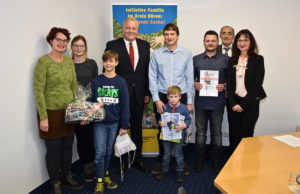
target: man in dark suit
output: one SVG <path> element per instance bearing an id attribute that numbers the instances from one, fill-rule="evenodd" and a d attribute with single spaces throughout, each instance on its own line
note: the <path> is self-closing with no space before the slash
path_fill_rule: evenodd
<path id="1" fill-rule="evenodd" d="M 232 45 L 234 38 L 235 34 L 234 33 L 234 29 L 232 27 L 228 26 L 223 26 L 221 29 L 220 33 L 220 37 L 222 41 L 222 44 L 218 45 L 217 50 L 218 53 L 221 53 L 226 55 L 230 57 L 231 57 L 232 53 L 231 51 Z"/>
<path id="2" fill-rule="evenodd" d="M 113 50 L 117 52 L 119 56 L 119 63 L 116 69 L 116 73 L 121 76 L 126 80 L 129 92 L 130 98 L 130 127 L 131 137 L 137 148 L 135 157 L 134 166 L 144 172 L 148 172 L 148 169 L 145 165 L 142 159 L 142 118 L 143 114 L 144 104 L 149 102 L 150 96 L 148 76 L 148 72 L 150 56 L 150 44 L 146 41 L 137 38 L 139 24 L 137 20 L 133 18 L 128 18 L 124 20 L 122 28 L 123 38 L 121 38 L 107 42 L 105 50 Z"/>
<path id="3" fill-rule="evenodd" d="M 222 44 L 218 45 L 217 50 L 218 53 L 221 53 L 226 55 L 230 57 L 232 56 L 232 44 L 234 40 L 235 35 L 234 30 L 231 26 L 223 26 L 221 29 L 220 33 L 220 37 L 222 42 Z M 226 93 L 226 98 L 227 100 L 226 105 L 228 124 L 229 142 L 231 142 L 233 138 L 232 135 L 232 123 L 229 112 L 230 108 L 229 103 L 227 98 L 227 94 Z"/>

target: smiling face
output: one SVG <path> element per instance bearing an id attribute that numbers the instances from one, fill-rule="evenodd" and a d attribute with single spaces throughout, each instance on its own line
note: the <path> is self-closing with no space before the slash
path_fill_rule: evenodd
<path id="1" fill-rule="evenodd" d="M 211 52 L 215 52 L 217 48 L 218 44 L 218 39 L 216 35 L 212 35 L 208 34 L 209 35 L 206 35 L 204 40 L 203 43 L 204 41 L 204 46 L 206 50 L 206 51 Z"/>
<path id="2" fill-rule="evenodd" d="M 250 47 L 251 42 L 250 41 L 249 37 L 247 37 L 243 34 L 241 34 L 241 35 L 237 40 L 237 45 L 238 49 L 242 52 L 248 52 L 248 51 Z"/>
<path id="3" fill-rule="evenodd" d="M 59 32 L 58 32 L 53 40 L 50 41 L 52 47 L 52 51 L 53 50 L 60 53 L 64 53 L 66 51 L 68 43 L 68 39 L 67 38 L 63 33 Z"/>
<path id="4" fill-rule="evenodd" d="M 128 41 L 131 42 L 135 40 L 138 34 L 138 25 L 137 21 L 131 20 L 129 20 L 125 22 L 122 28 L 123 37 Z"/>
<path id="5" fill-rule="evenodd" d="M 170 30 L 166 30 L 162 33 L 165 33 L 163 34 L 166 46 L 176 46 L 177 44 L 178 39 L 179 37 L 177 33 L 175 32 L 177 31 Z"/>
<path id="6" fill-rule="evenodd" d="M 221 41 L 222 39 L 222 43 L 225 47 L 229 47 L 232 43 L 234 38 L 234 34 L 233 30 L 229 27 L 224 27 L 221 32 L 220 35 Z"/>
<path id="7" fill-rule="evenodd" d="M 108 60 L 104 61 L 103 62 L 103 68 L 104 68 L 106 73 L 113 72 L 115 72 L 115 69 L 118 64 L 118 61 L 115 60 L 115 58 L 109 58 Z"/>
<path id="8" fill-rule="evenodd" d="M 83 40 L 79 39 L 78 41 L 73 42 L 71 46 L 72 52 L 74 56 L 79 57 L 84 56 L 86 53 L 86 46 Z"/>

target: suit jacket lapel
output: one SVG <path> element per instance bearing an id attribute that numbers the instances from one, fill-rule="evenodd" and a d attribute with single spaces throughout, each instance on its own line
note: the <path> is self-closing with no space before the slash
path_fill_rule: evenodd
<path id="1" fill-rule="evenodd" d="M 119 39 L 122 50 L 121 54 L 122 53 L 124 53 L 124 54 L 126 57 L 126 62 L 131 69 L 133 70 L 129 54 L 127 49 L 126 46 L 125 42 L 123 38 L 121 38 Z"/>

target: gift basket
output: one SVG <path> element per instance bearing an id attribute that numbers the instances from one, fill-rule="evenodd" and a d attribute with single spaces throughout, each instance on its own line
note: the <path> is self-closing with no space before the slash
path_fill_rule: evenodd
<path id="1" fill-rule="evenodd" d="M 84 87 L 79 84 L 78 85 L 78 91 L 76 96 L 75 97 L 75 102 L 71 103 L 66 107 L 65 120 L 66 123 L 78 123 L 82 121 L 86 121 L 97 122 L 102 121 L 105 117 L 105 111 L 103 107 L 103 104 L 100 102 L 95 103 L 87 101 L 87 100 L 91 98 L 91 90 L 89 86 L 85 87 Z"/>

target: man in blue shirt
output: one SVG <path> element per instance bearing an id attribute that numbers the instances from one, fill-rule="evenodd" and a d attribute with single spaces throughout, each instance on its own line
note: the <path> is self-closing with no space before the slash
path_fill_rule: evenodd
<path id="1" fill-rule="evenodd" d="M 167 91 L 170 86 L 174 85 L 179 86 L 182 92 L 181 95 L 181 103 L 186 104 L 188 109 L 191 114 L 193 111 L 192 99 L 194 90 L 193 81 L 193 68 L 192 55 L 190 51 L 179 46 L 177 43 L 179 36 L 179 31 L 178 27 L 174 24 L 168 24 L 163 28 L 163 33 L 165 44 L 162 48 L 157 49 L 152 55 L 150 62 L 149 69 L 149 89 L 152 95 L 153 101 L 155 104 L 155 110 L 158 114 L 157 115 L 158 121 L 160 117 L 159 113 L 162 114 L 166 108 L 165 105 L 168 101 L 167 96 Z M 163 153 L 163 149 L 161 140 L 159 140 L 159 151 L 158 162 L 153 169 L 152 173 L 156 174 L 160 173 L 161 169 L 161 164 Z M 184 173 L 189 174 L 186 164 L 185 166 Z M 186 153 L 184 150 L 184 154 Z"/>
<path id="2" fill-rule="evenodd" d="M 195 168 L 195 170 L 199 172 L 201 171 L 206 157 L 205 153 L 206 140 L 207 124 L 209 120 L 211 139 L 210 158 L 211 158 L 215 172 L 218 173 L 220 170 L 220 163 L 222 140 L 221 126 L 222 124 L 224 109 L 226 103 L 225 94 L 225 89 L 224 85 L 226 82 L 226 77 L 229 59 L 229 57 L 217 52 L 216 51 L 218 44 L 218 34 L 214 31 L 210 31 L 205 32 L 204 38 L 204 42 L 205 52 L 193 57 L 194 73 L 194 77 L 195 81 L 194 83 L 196 90 L 195 101 L 195 105 L 196 135 L 196 152 L 197 162 Z M 205 80 L 204 75 L 200 76 L 200 70 L 211 71 L 218 71 L 218 85 L 217 83 L 216 88 L 218 95 L 216 96 L 205 96 L 199 95 L 200 90 L 205 90 L 204 84 L 200 83 L 200 79 Z M 210 81 L 206 79 L 208 82 Z"/>

